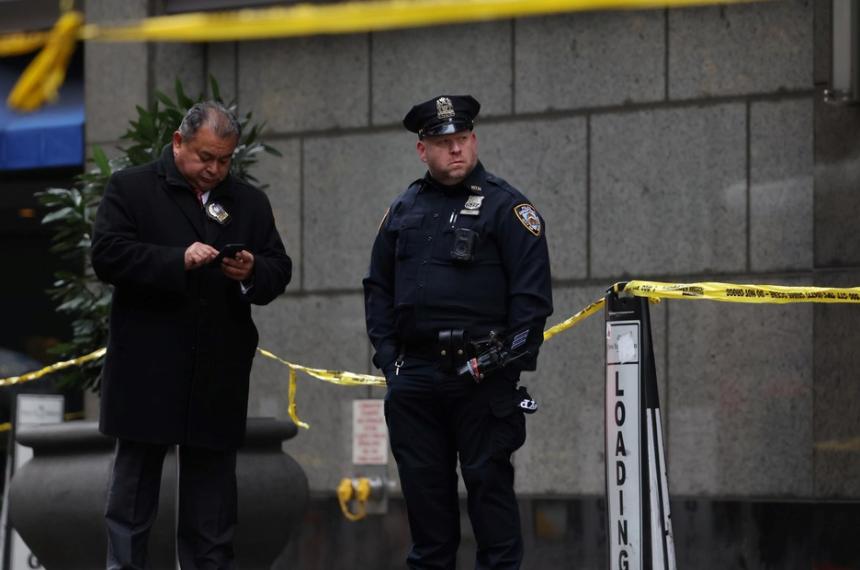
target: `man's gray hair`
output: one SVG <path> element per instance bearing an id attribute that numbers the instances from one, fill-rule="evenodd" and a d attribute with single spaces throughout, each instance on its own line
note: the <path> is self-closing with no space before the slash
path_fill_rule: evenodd
<path id="1" fill-rule="evenodd" d="M 200 128 L 204 124 L 208 126 L 216 136 L 223 139 L 235 137 L 241 138 L 241 125 L 232 111 L 220 103 L 213 101 L 205 101 L 194 104 L 185 115 L 179 127 L 178 131 L 184 140 L 192 140 Z"/>

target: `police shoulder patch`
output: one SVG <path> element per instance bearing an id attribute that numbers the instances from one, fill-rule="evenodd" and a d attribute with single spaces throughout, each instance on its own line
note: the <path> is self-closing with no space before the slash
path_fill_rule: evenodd
<path id="1" fill-rule="evenodd" d="M 529 231 L 534 235 L 539 237 L 542 230 L 542 224 L 537 212 L 531 204 L 523 203 L 522 204 L 516 205 L 513 210 L 517 218 L 523 225 Z"/>

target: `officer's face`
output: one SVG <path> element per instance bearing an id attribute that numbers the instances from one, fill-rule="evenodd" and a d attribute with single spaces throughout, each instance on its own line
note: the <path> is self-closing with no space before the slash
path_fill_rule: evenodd
<path id="1" fill-rule="evenodd" d="M 195 135 L 189 139 L 185 139 L 176 131 L 173 136 L 173 148 L 176 166 L 185 179 L 195 188 L 204 192 L 211 190 L 226 177 L 229 172 L 230 165 L 233 152 L 238 142 L 237 137 L 222 138 L 215 134 L 208 125 L 204 124 L 200 127 Z"/>
<path id="2" fill-rule="evenodd" d="M 421 160 L 427 164 L 428 169 L 435 180 L 446 185 L 452 185 L 461 182 L 474 168 L 477 162 L 477 140 L 474 131 L 461 131 L 448 135 L 430 136 L 418 141 L 417 148 Z"/>

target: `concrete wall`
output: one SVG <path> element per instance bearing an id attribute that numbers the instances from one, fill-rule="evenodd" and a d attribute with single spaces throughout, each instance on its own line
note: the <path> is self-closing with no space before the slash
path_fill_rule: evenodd
<path id="1" fill-rule="evenodd" d="M 829 2 L 793 1 L 674 10 L 574 14 L 382 33 L 204 45 L 87 44 L 87 135 L 90 143 L 116 141 L 136 104 L 180 76 L 192 92 L 203 89 L 206 73 L 217 74 L 224 92 L 268 124 L 268 141 L 283 152 L 283 159 L 264 158 L 257 174 L 266 184 L 297 272 L 286 296 L 255 312 L 263 346 L 290 360 L 312 366 L 373 372 L 364 327 L 360 285 L 377 225 L 387 205 L 410 181 L 424 174 L 414 151 L 414 139 L 398 122 L 412 104 L 442 93 L 470 92 L 484 104 L 477 130 L 484 165 L 523 190 L 546 218 L 555 278 L 555 313 L 550 324 L 563 320 L 599 296 L 612 282 L 632 278 L 684 281 L 853 285 L 860 282 L 860 248 L 851 230 L 859 206 L 858 111 L 821 104 L 820 84 L 827 79 Z M 671 301 L 654 307 L 654 336 L 667 436 L 671 493 L 713 497 L 860 498 L 860 455 L 845 443 L 860 434 L 856 306 L 749 306 Z M 544 345 L 539 372 L 524 379 L 543 409 L 529 420 L 529 440 L 516 457 L 519 491 L 529 496 L 602 494 L 603 318 L 595 317 Z M 340 477 L 357 473 L 350 464 L 351 400 L 382 395 L 380 390 L 334 387 L 301 376 L 298 394 L 299 417 L 312 424 L 287 446 L 308 472 L 314 492 L 331 493 Z M 250 414 L 287 417 L 287 368 L 258 359 L 254 369 Z M 88 17 L 96 21 L 144 16 L 150 2 L 89 0 Z"/>

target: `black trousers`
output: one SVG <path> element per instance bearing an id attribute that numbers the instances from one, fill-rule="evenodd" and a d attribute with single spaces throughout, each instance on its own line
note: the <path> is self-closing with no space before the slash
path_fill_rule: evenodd
<path id="1" fill-rule="evenodd" d="M 514 490 L 514 470 L 509 456 L 525 442 L 525 417 L 517 406 L 516 381 L 505 377 L 489 378 L 480 384 L 439 370 L 434 362 L 407 357 L 398 375 L 389 370 L 385 412 L 392 450 L 397 463 L 413 541 L 406 565 L 413 569 L 455 569 L 460 532 L 457 465 L 458 459 L 468 495 L 468 512 L 477 543 L 476 569 L 515 569 L 520 567 L 523 552 L 519 513 Z"/>
<path id="2" fill-rule="evenodd" d="M 179 481 L 177 547 L 180 566 L 183 570 L 232 570 L 236 568 L 232 543 L 237 520 L 236 452 L 181 446 L 179 450 Z M 108 536 L 107 570 L 141 570 L 149 567 L 147 560 L 147 541 L 157 513 L 163 461 L 169 446 L 165 445 L 118 440 L 110 483 L 105 516 Z"/>

